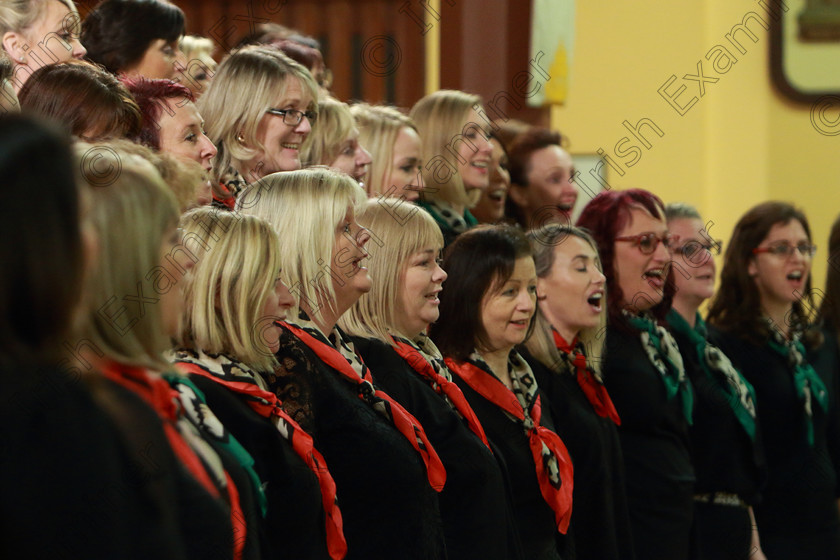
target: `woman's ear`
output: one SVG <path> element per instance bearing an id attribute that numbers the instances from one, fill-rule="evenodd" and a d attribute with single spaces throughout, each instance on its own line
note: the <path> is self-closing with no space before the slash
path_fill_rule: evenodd
<path id="1" fill-rule="evenodd" d="M 26 59 L 24 47 L 27 43 L 24 39 L 18 32 L 9 31 L 2 35 L 2 46 L 8 55 L 15 63 L 22 64 L 26 64 Z"/>

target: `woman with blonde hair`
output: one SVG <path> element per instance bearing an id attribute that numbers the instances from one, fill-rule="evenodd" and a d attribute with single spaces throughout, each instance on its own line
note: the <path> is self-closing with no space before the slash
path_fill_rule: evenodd
<path id="1" fill-rule="evenodd" d="M 360 133 L 359 142 L 370 151 L 372 160 L 367 179 L 366 189 L 369 197 L 373 198 L 386 197 L 396 197 L 413 202 L 417 200 L 423 187 L 421 150 L 422 144 L 415 124 L 412 119 L 393 107 L 361 103 L 351 106 L 351 112 L 354 117 Z"/>
<path id="2" fill-rule="evenodd" d="M 218 65 L 213 57 L 215 46 L 211 39 L 204 37 L 192 35 L 185 35 L 179 39 L 179 52 L 177 53 L 175 65 L 177 76 L 177 80 L 191 91 L 196 100 L 206 91 Z"/>
<path id="3" fill-rule="evenodd" d="M 155 450 L 154 463 L 160 463 L 159 470 L 148 482 L 165 509 L 189 557 L 219 556 L 237 559 L 255 558 L 258 514 L 254 507 L 259 489 L 248 475 L 250 458 L 203 403 L 200 391 L 183 376 L 174 373 L 162 354 L 171 347 L 171 337 L 177 333 L 181 314 L 181 276 L 195 262 L 181 243 L 175 198 L 149 162 L 116 151 L 108 145 L 78 144 L 77 149 L 82 179 L 92 187 L 92 222 L 99 238 L 98 262 L 87 283 L 86 315 L 78 334 L 81 342 L 73 357 L 81 367 L 102 373 L 107 380 L 121 389 L 124 395 L 114 405 L 113 411 L 134 450 L 142 456 L 146 446 Z M 107 177 L 98 173 L 105 169 L 114 171 Z M 160 479 L 163 488 L 151 483 Z"/>
<path id="4" fill-rule="evenodd" d="M 623 459 L 618 433 L 619 417 L 601 378 L 601 365 L 606 317 L 604 308 L 606 283 L 595 241 L 583 229 L 567 226 L 544 226 L 527 234 L 534 254 L 537 275 L 538 309 L 534 333 L 526 343 L 528 351 L 522 353 L 531 366 L 538 384 L 551 405 L 558 434 L 563 438 L 575 463 L 574 512 L 571 526 L 577 557 L 613 560 L 634 558 L 625 488 Z"/>
<path id="5" fill-rule="evenodd" d="M 33 72 L 46 65 L 82 58 L 88 53 L 79 41 L 80 21 L 78 10 L 72 0 L 12 0 L 0 4 L 0 39 L 3 48 L 13 63 L 13 76 L 11 80 L 15 92 L 19 92 Z"/>
<path id="6" fill-rule="evenodd" d="M 440 352 L 424 331 L 438 318 L 439 294 L 446 277 L 438 256 L 443 247 L 442 235 L 434 220 L 426 211 L 413 205 L 383 205 L 379 200 L 369 200 L 359 215 L 358 222 L 373 232 L 377 240 L 368 265 L 372 279 L 372 288 L 338 322 L 350 336 L 356 349 L 370 369 L 375 383 L 401 404 L 422 423 L 447 471 L 447 484 L 439 496 L 448 558 L 510 559 L 518 557 L 515 525 L 507 513 L 506 494 L 503 477 L 480 422 L 453 380 Z"/>
<path id="7" fill-rule="evenodd" d="M 492 146 L 489 141 L 490 127 L 483 110 L 480 97 L 455 90 L 440 90 L 419 100 L 412 109 L 410 115 L 415 122 L 423 143 L 422 151 L 424 191 L 421 197 L 421 205 L 429 211 L 441 228 L 446 246 L 458 235 L 478 223 L 468 210 L 478 202 L 482 191 L 488 188 Z"/>
<path id="8" fill-rule="evenodd" d="M 333 480 L 321 455 L 313 446 L 312 439 L 282 408 L 282 402 L 268 390 L 268 382 L 274 375 L 279 327 L 275 325 L 296 302 L 280 278 L 281 264 L 277 235 L 268 223 L 258 218 L 206 207 L 194 210 L 183 216 L 184 245 L 193 248 L 198 261 L 185 278 L 183 320 L 177 339 L 174 361 L 204 394 L 210 408 L 253 457 L 255 470 L 265 490 L 265 518 L 262 536 L 264 541 L 263 557 L 343 559 L 346 549 Z"/>
<path id="9" fill-rule="evenodd" d="M 219 152 L 214 159 L 213 174 L 227 195 L 218 198 L 218 202 L 232 208 L 237 194 L 245 185 L 275 172 L 301 169 L 301 145 L 310 133 L 312 124 L 317 116 L 318 90 L 312 76 L 303 66 L 270 47 L 249 46 L 235 51 L 221 62 L 211 84 L 195 105 L 206 122 L 206 133 Z"/>
<path id="10" fill-rule="evenodd" d="M 372 285 L 362 261 L 368 257 L 365 247 L 371 235 L 355 221 L 355 212 L 366 198 L 360 186 L 349 176 L 327 169 L 319 168 L 272 175 L 247 188 L 237 201 L 237 210 L 267 219 L 279 235 L 283 268 L 280 275 L 300 302 L 282 324 L 277 355 L 279 365 L 268 385 L 282 399 L 284 408 L 313 436 L 315 445 L 323 454 L 334 478 L 342 510 L 349 558 L 395 558 L 428 559 L 445 557 L 438 501 L 435 490 L 442 490 L 447 474 L 418 420 L 374 384 L 369 370 L 355 352 L 352 342 L 335 323 Z"/>
<path id="11" fill-rule="evenodd" d="M 348 105 L 332 98 L 326 98 L 318 101 L 318 125 L 303 144 L 301 156 L 305 166 L 324 165 L 349 175 L 364 187 L 371 158 L 370 154 L 360 142 L 358 129 Z"/>

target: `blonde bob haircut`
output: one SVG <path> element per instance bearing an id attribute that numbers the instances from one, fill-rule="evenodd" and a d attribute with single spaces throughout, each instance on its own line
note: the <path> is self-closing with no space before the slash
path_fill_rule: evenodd
<path id="1" fill-rule="evenodd" d="M 43 14 L 47 4 L 50 0 L 3 0 L 0 4 L 0 35 L 10 32 L 23 32 L 32 26 Z M 74 25 L 78 25 L 80 23 L 78 10 L 72 0 L 58 0 L 61 4 L 65 5 L 76 18 Z M 79 29 L 75 29 L 77 34 Z M 47 38 L 37 38 L 40 40 Z"/>
<path id="2" fill-rule="evenodd" d="M 351 110 L 360 133 L 359 140 L 371 154 L 372 161 L 366 187 L 370 197 L 377 197 L 390 189 L 391 185 L 385 185 L 384 180 L 393 163 L 394 147 L 398 136 L 405 127 L 417 131 L 417 127 L 412 119 L 395 108 L 388 106 L 361 103 L 352 106 Z"/>
<path id="3" fill-rule="evenodd" d="M 339 323 L 344 330 L 352 335 L 377 339 L 395 346 L 390 333 L 412 340 L 418 333 L 399 332 L 397 317 L 405 312 L 400 305 L 406 272 L 411 256 L 420 250 L 433 249 L 436 255 L 444 247 L 444 240 L 440 229 L 430 214 L 423 209 L 408 203 L 387 206 L 377 199 L 369 199 L 357 219 L 358 224 L 371 231 L 371 236 L 378 241 L 370 250 L 371 256 L 367 265 L 372 281 L 371 290 L 362 296 L 351 309 L 340 318 Z"/>
<path id="4" fill-rule="evenodd" d="M 332 262 L 333 249 L 336 243 L 336 231 L 350 208 L 355 213 L 366 199 L 363 189 L 348 175 L 321 166 L 295 171 L 270 174 L 245 188 L 236 199 L 236 211 L 262 218 L 270 223 L 278 235 L 283 266 L 281 277 L 300 304 L 304 303 L 316 320 L 322 320 L 321 305 L 327 305 L 335 312 L 335 294 L 332 282 L 342 283 L 346 275 L 338 264 Z"/>
<path id="5" fill-rule="evenodd" d="M 473 127 L 483 130 L 484 126 L 469 121 L 469 113 L 474 108 L 479 112 L 483 111 L 481 97 L 456 90 L 441 90 L 421 98 L 411 110 L 410 116 L 415 122 L 422 141 L 422 160 L 424 164 L 422 175 L 426 187 L 421 193 L 421 199 L 474 207 L 482 193 L 476 189 L 467 194 L 462 178 L 458 172 L 458 162 L 456 152 L 458 142 L 472 143 L 465 137 Z"/>
<path id="6" fill-rule="evenodd" d="M 265 303 L 274 289 L 280 268 L 280 248 L 277 236 L 270 224 L 259 218 L 207 207 L 190 210 L 181 218 L 181 226 L 184 232 L 184 244 L 195 248 L 199 260 L 185 276 L 184 295 L 185 304 L 181 330 L 177 342 L 180 346 L 215 354 L 223 353 L 230 355 L 260 371 L 273 371 L 276 361 L 260 333 L 280 317 L 263 317 Z"/>
<path id="7" fill-rule="evenodd" d="M 85 300 L 88 307 L 81 335 L 98 353 L 121 364 L 163 370 L 169 368 L 161 355 L 171 347 L 170 335 L 164 331 L 160 295 L 181 287 L 168 267 L 181 269 L 180 265 L 172 259 L 163 267 L 161 251 L 165 237 L 171 235 L 177 225 L 179 213 L 175 197 L 151 163 L 137 156 L 120 153 L 106 143 L 94 145 L 78 142 L 76 149 L 81 182 L 89 184 L 92 202 L 90 216 L 98 237 L 99 249 L 94 270 L 88 275 Z"/>
<path id="8" fill-rule="evenodd" d="M 265 146 L 257 139 L 257 129 L 267 110 L 283 98 L 291 78 L 298 79 L 304 95 L 309 97 L 308 111 L 317 111 L 318 87 L 308 70 L 275 48 L 267 46 L 247 46 L 233 52 L 220 63 L 206 92 L 197 100 L 196 105 L 206 122 L 206 133 L 219 151 L 214 159 L 214 177 L 218 180 L 231 165 L 247 178 L 249 170 L 241 169 L 242 164 L 252 159 L 257 153 L 265 151 Z"/>
<path id="9" fill-rule="evenodd" d="M 590 245 L 597 254 L 598 245 L 585 229 L 566 225 L 550 224 L 528 232 L 527 236 L 532 248 L 537 277 L 544 278 L 550 274 L 555 258 L 555 248 L 570 236 L 578 237 Z M 552 325 L 537 306 L 534 334 L 526 341 L 526 346 L 533 356 L 551 369 L 559 373 L 563 373 L 563 361 L 556 347 L 551 330 Z M 600 379 L 607 315 L 603 310 L 599 317 L 599 323 L 595 327 L 584 329 L 578 334 L 578 340 L 583 343 L 587 357 L 587 365 L 591 367 L 595 373 L 596 377 Z"/>
<path id="10" fill-rule="evenodd" d="M 316 165 L 331 165 L 338 156 L 343 142 L 348 138 L 355 127 L 355 121 L 348 105 L 333 98 L 329 97 L 318 101 L 318 121 L 302 144 L 300 157 L 304 167 Z"/>

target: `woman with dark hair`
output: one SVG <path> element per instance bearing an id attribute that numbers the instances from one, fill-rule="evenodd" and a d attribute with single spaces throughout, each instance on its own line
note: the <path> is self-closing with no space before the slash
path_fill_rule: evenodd
<path id="1" fill-rule="evenodd" d="M 840 558 L 840 516 L 838 512 L 838 470 L 840 466 L 840 427 L 837 410 L 838 373 L 840 366 L 837 343 L 833 337 L 825 337 L 817 326 L 809 322 L 813 305 L 810 274 L 815 247 L 812 243 L 809 225 L 804 213 L 787 203 L 772 201 L 753 206 L 737 223 L 725 255 L 720 287 L 710 307 L 708 321 L 715 327 L 712 338 L 755 389 L 757 417 L 763 440 L 768 471 L 767 483 L 754 510 L 763 549 L 768 559 L 807 558 L 811 560 L 826 560 Z"/>
<path id="2" fill-rule="evenodd" d="M 572 514 L 573 470 L 571 459 L 560 437 L 552 431 L 553 421 L 529 366 L 516 349 L 533 330 L 537 280 L 531 248 L 522 232 L 512 226 L 481 226 L 460 235 L 447 250 L 443 266 L 450 274 L 446 291 L 441 294 L 440 317 L 431 327 L 430 336 L 438 346 L 464 395 L 475 412 L 507 473 L 513 512 L 525 558 L 536 560 L 562 558 L 573 549 L 565 536 Z"/>
<path id="3" fill-rule="evenodd" d="M 82 61 L 71 61 L 63 63 L 45 66 L 34 72 L 19 93 L 21 110 L 54 120 L 63 126 L 73 135 L 86 140 L 98 140 L 137 136 L 141 126 L 141 115 L 138 106 L 124 85 L 113 76 L 95 65 Z"/>
<path id="4" fill-rule="evenodd" d="M 550 221 L 559 222 L 564 225 L 571 225 L 571 214 L 577 199 L 578 190 L 572 179 L 574 175 L 574 165 L 571 157 L 562 146 L 561 134 L 541 127 L 534 126 L 519 134 L 508 147 L 509 167 L 511 185 L 507 200 L 507 214 L 525 230 L 535 229 Z"/>
<path id="5" fill-rule="evenodd" d="M 509 158 L 504 145 L 499 138 L 494 136 L 489 139 L 492 146 L 488 188 L 483 192 L 478 202 L 470 211 L 479 223 L 495 224 L 501 222 L 505 216 L 506 201 L 511 184 L 509 168 Z"/>
<path id="6" fill-rule="evenodd" d="M 337 325 L 338 320 L 372 285 L 363 262 L 368 256 L 365 246 L 372 236 L 355 221 L 356 209 L 367 199 L 363 190 L 352 177 L 324 168 L 275 173 L 248 187 L 237 200 L 236 210 L 267 219 L 279 235 L 283 268 L 279 275 L 299 300 L 282 325 L 277 356 L 278 365 L 268 385 L 282 401 L 284 409 L 313 437 L 315 445 L 323 455 L 334 478 L 341 507 L 349 559 L 390 558 L 429 560 L 446 558 L 437 492 L 443 490 L 447 472 L 419 422 L 395 400 L 375 385 L 370 372 L 347 335 Z"/>
<path id="7" fill-rule="evenodd" d="M 818 319 L 828 336 L 834 336 L 840 343 L 840 216 L 833 223 L 829 237 L 829 257 L 828 262 L 829 266 L 825 282 L 825 292 L 823 300 L 820 305 Z"/>
<path id="8" fill-rule="evenodd" d="M 716 266 L 712 256 L 720 252 L 720 242 L 712 240 L 697 210 L 685 203 L 673 203 L 666 206 L 666 217 L 669 229 L 678 239 L 674 252 L 675 281 L 677 290 L 667 320 L 680 349 L 688 377 L 696 393 L 694 421 L 690 430 L 693 460 L 697 477 L 695 488 L 695 521 L 698 558 L 713 560 L 763 559 L 751 506 L 757 503 L 765 472 L 755 409 L 755 391 L 721 350 L 709 342 L 707 328 L 698 311 L 703 302 L 713 295 Z"/>
<path id="9" fill-rule="evenodd" d="M 526 344 L 528 349 L 522 353 L 533 369 L 537 382 L 551 407 L 558 433 L 566 443 L 575 463 L 574 512 L 570 530 L 574 536 L 576 556 L 581 559 L 624 560 L 634 558 L 624 478 L 624 467 L 618 430 L 621 420 L 600 377 L 606 315 L 603 305 L 606 279 L 602 272 L 595 241 L 583 229 L 567 226 L 544 226 L 527 234 L 534 253 L 537 277 L 538 305 L 535 331 Z"/>
<path id="10" fill-rule="evenodd" d="M 413 205 L 382 205 L 379 200 L 368 200 L 358 219 L 359 223 L 376 234 L 379 247 L 372 253 L 369 266 L 373 287 L 340 319 L 340 325 L 351 336 L 356 349 L 370 368 L 375 383 L 400 403 L 421 422 L 447 470 L 447 484 L 439 496 L 448 556 L 451 560 L 474 558 L 508 560 L 519 557 L 515 527 L 509 515 L 503 478 L 480 422 L 452 378 L 440 352 L 425 332 L 438 317 L 439 295 L 447 276 L 437 256 L 443 248 L 442 234 L 431 215 Z"/>
<path id="11" fill-rule="evenodd" d="M 691 459 L 688 428 L 692 420 L 693 391 L 686 377 L 678 347 L 664 321 L 675 291 L 670 264 L 673 238 L 667 229 L 662 201 L 650 192 L 640 189 L 599 193 L 584 209 L 576 225 L 589 230 L 597 244 L 607 284 L 607 327 L 603 356 L 591 356 L 601 361 L 605 385 L 621 420 L 619 434 L 625 466 L 627 495 L 633 541 L 637 559 L 684 560 L 689 557 L 693 515 L 694 471 Z"/>
<path id="12" fill-rule="evenodd" d="M 150 463 L 161 458 L 156 449 L 145 449 L 145 458 L 126 449 L 124 437 L 102 405 L 113 403 L 112 395 L 99 376 L 88 375 L 64 357 L 66 351 L 91 356 L 86 340 L 72 333 L 81 316 L 82 287 L 97 253 L 97 239 L 90 222 L 91 202 L 87 186 L 78 189 L 73 174 L 79 163 L 72 159 L 68 139 L 30 118 L 10 114 L 0 119 L 0 167 L 7 190 L 0 233 L 11 242 L 0 245 L 0 260 L 5 268 L 0 283 L 0 380 L 0 447 L 3 459 L 0 463 L 0 555 L 4 558 L 147 558 L 184 559 L 184 551 L 156 492 L 169 490 L 160 477 L 149 483 Z"/>
<path id="13" fill-rule="evenodd" d="M 111 73 L 145 77 L 151 79 L 172 79 L 175 75 L 175 63 L 178 51 L 178 40 L 184 33 L 184 14 L 175 4 L 161 0 L 104 0 L 88 13 L 81 26 L 81 42 L 87 50 L 87 59 L 102 65 Z"/>

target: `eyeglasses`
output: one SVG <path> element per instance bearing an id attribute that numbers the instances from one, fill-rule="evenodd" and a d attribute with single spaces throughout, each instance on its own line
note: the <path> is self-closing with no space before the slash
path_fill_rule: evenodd
<path id="1" fill-rule="evenodd" d="M 315 122 L 317 118 L 316 113 L 310 111 L 304 112 L 293 109 L 284 109 L 268 108 L 265 113 L 282 117 L 284 124 L 291 126 L 298 126 L 305 116 L 311 124 Z"/>
<path id="2" fill-rule="evenodd" d="M 757 247 L 752 250 L 753 254 L 767 253 L 781 257 L 790 258 L 797 249 L 802 256 L 813 257 L 817 249 L 816 245 L 814 245 L 807 243 L 801 243 L 795 246 L 787 243 L 782 243 L 765 247 Z"/>
<path id="3" fill-rule="evenodd" d="M 701 251 L 704 251 L 711 255 L 720 255 L 722 248 L 722 240 L 712 240 L 711 243 L 702 243 L 695 240 L 691 240 L 681 247 L 673 249 L 673 252 L 680 255 L 689 260 L 699 255 Z"/>
<path id="4" fill-rule="evenodd" d="M 678 240 L 678 236 L 667 234 L 661 237 L 653 233 L 644 233 L 633 236 L 628 236 L 616 237 L 614 241 L 621 241 L 632 242 L 639 250 L 643 254 L 647 255 L 655 252 L 660 242 L 668 249 L 670 250 L 672 244 Z"/>

